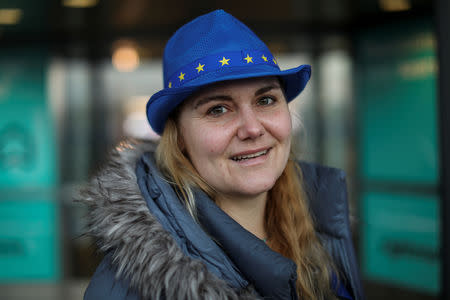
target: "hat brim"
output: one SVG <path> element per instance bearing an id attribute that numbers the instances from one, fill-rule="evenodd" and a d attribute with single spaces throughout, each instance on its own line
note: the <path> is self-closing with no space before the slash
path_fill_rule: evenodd
<path id="1" fill-rule="evenodd" d="M 277 76 L 282 80 L 287 101 L 289 102 L 302 92 L 310 78 L 311 74 L 311 67 L 308 65 L 302 65 L 298 67 L 282 71 L 263 65 L 255 65 L 250 67 L 241 67 L 227 68 L 218 72 L 213 72 L 205 74 L 187 83 L 183 86 L 175 88 L 166 88 L 154 94 L 149 100 L 147 104 L 146 111 L 147 117 L 150 124 L 154 131 L 159 134 L 163 132 L 165 123 L 169 115 L 178 105 L 195 92 L 204 87 L 211 84 L 224 81 L 249 78 L 272 76 Z"/>

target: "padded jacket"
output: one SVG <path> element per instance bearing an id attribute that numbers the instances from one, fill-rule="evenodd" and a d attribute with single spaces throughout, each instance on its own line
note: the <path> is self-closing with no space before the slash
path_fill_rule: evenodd
<path id="1" fill-rule="evenodd" d="M 147 152 L 152 147 L 148 145 L 123 142 L 112 152 L 110 161 L 90 182 L 80 195 L 79 200 L 88 206 L 88 235 L 92 236 L 105 256 L 95 272 L 85 293 L 84 299 L 136 300 L 141 299 L 261 299 L 261 295 L 274 299 L 297 299 L 292 284 L 295 274 L 295 264 L 272 251 L 261 241 L 241 227 L 218 208 L 203 194 L 196 195 L 200 208 L 199 221 L 213 231 L 206 233 L 198 223 L 192 221 L 180 201 L 169 201 L 177 197 L 169 183 L 163 179 L 154 165 L 151 155 Z M 337 294 L 342 299 L 363 299 L 363 293 L 351 238 L 345 178 L 344 171 L 308 163 L 300 163 L 305 187 L 318 234 L 339 269 L 342 287 Z M 223 226 L 213 226 L 218 219 L 228 224 L 225 228 L 232 228 L 232 236 Z M 209 236 L 214 235 L 214 242 Z"/>

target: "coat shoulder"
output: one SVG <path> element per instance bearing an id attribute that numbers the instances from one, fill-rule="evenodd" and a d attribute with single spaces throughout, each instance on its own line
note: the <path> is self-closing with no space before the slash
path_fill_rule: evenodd
<path id="1" fill-rule="evenodd" d="M 110 256 L 106 255 L 94 273 L 84 295 L 84 300 L 99 300 L 103 299 L 114 300 L 138 300 L 139 298 L 137 292 L 130 289 L 129 281 L 122 278 L 116 278 L 116 271 L 112 264 Z"/>
<path id="2" fill-rule="evenodd" d="M 348 198 L 346 182 L 346 175 L 344 171 L 340 169 L 307 162 L 300 162 L 299 164 L 302 171 L 303 184 L 318 231 L 340 238 L 349 236 L 349 213 Z"/>
<path id="3" fill-rule="evenodd" d="M 323 242 L 325 247 L 334 260 L 340 272 L 341 278 L 348 289 L 353 295 L 354 299 L 364 299 L 364 295 L 357 265 L 357 261 L 352 241 L 351 230 L 350 232 L 349 210 L 346 181 L 346 175 L 344 171 L 336 168 L 328 167 L 312 163 L 300 162 L 299 164 L 302 171 L 303 181 L 305 191 L 308 198 L 310 209 L 315 222 L 316 228 Z"/>

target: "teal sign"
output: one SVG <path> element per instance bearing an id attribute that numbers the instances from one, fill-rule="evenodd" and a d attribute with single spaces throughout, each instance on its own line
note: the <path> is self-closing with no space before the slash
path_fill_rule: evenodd
<path id="1" fill-rule="evenodd" d="M 13 282 L 29 280 L 57 280 L 60 276 L 58 205 L 54 196 L 58 187 L 58 174 L 57 155 L 53 121 L 46 91 L 47 84 L 46 75 L 48 57 L 42 49 L 10 50 L 0 49 L 0 282 Z"/>
<path id="2" fill-rule="evenodd" d="M 362 218 L 364 222 L 363 235 L 362 264 L 365 275 L 372 279 L 409 288 L 435 293 L 439 292 L 439 267 L 440 263 L 439 250 L 439 216 L 438 199 L 434 196 L 421 196 L 410 194 L 366 193 L 363 197 Z"/>
<path id="3" fill-rule="evenodd" d="M 29 200 L 6 200 L 0 201 L 0 282 L 5 282 L 31 280 L 54 280 L 60 276 L 59 264 L 60 265 L 58 230 L 57 232 L 58 213 L 56 203 L 48 199 L 41 199 L 36 198 Z"/>
<path id="4" fill-rule="evenodd" d="M 46 56 L 40 51 L 30 51 L 22 53 L 18 51 L 13 53 L 0 51 L 0 179 L 0 189 L 11 189 L 24 187 L 53 188 L 57 183 L 56 144 L 53 124 L 46 92 Z"/>
<path id="5" fill-rule="evenodd" d="M 360 171 L 365 180 L 374 180 L 407 183 L 437 184 L 438 178 L 438 141 L 436 91 L 436 74 L 437 64 L 435 54 L 435 40 L 430 24 L 425 21 L 416 23 L 398 24 L 387 27 L 383 27 L 361 34 L 358 44 L 357 75 L 357 98 L 360 147 Z"/>

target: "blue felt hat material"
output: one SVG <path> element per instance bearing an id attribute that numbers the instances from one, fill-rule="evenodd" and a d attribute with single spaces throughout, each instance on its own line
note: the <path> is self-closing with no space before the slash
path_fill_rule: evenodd
<path id="1" fill-rule="evenodd" d="M 166 120 L 171 112 L 184 100 L 196 91 L 205 86 L 219 81 L 268 76 L 277 76 L 282 80 L 287 101 L 294 99 L 304 88 L 310 78 L 311 70 L 310 65 L 302 65 L 296 68 L 281 71 L 275 59 L 265 44 L 245 25 L 231 15 L 222 10 L 217 10 L 210 13 L 200 16 L 178 29 L 168 42 L 164 50 L 163 63 L 164 89 L 152 95 L 147 104 L 147 118 L 155 133 L 162 134 Z"/>

